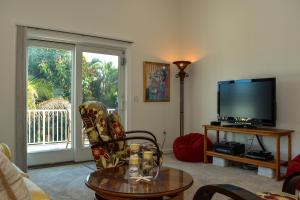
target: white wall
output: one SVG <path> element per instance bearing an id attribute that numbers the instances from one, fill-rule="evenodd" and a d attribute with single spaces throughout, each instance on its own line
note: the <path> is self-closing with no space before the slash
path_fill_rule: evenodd
<path id="1" fill-rule="evenodd" d="M 179 134 L 179 80 L 173 77 L 177 71 L 175 66 L 171 65 L 171 103 L 143 103 L 142 61 L 151 61 L 170 62 L 180 59 L 186 59 L 195 62 L 187 69 L 191 76 L 185 80 L 185 132 L 194 131 L 202 131 L 202 125 L 216 119 L 217 113 L 216 83 L 220 80 L 267 77 L 277 77 L 277 102 L 278 114 L 277 127 L 294 129 L 293 140 L 293 155 L 300 153 L 299 137 L 300 125 L 300 94 L 298 88 L 300 84 L 300 41 L 299 37 L 300 31 L 300 2 L 296 0 L 199 0 L 92 0 L 85 1 L 75 0 L 55 0 L 49 1 L 27 0 L 0 0 L 0 70 L 0 90 L 1 94 L 0 103 L 0 141 L 8 143 L 14 150 L 15 142 L 15 125 L 14 121 L 15 113 L 14 101 L 15 83 L 15 42 L 16 24 L 43 27 L 52 29 L 96 35 L 133 41 L 132 55 L 133 81 L 132 87 L 133 95 L 137 101 L 133 101 L 133 113 L 132 128 L 149 129 L 159 135 L 165 130 L 169 133 L 165 148 L 171 148 L 173 139 Z M 273 143 L 272 139 L 265 140 L 269 148 Z M 286 141 L 282 140 L 285 147 L 282 155 L 286 155 Z"/>
<path id="2" fill-rule="evenodd" d="M 300 84 L 300 20 L 300 1 L 296 0 L 219 0 L 182 0 L 179 6 L 183 9 L 181 19 L 181 44 L 182 56 L 190 57 L 194 57 L 195 61 L 192 66 L 191 71 L 192 77 L 188 93 L 192 96 L 192 104 L 193 112 L 190 113 L 192 121 L 191 126 L 186 128 L 193 130 L 202 130 L 201 124 L 207 124 L 211 121 L 216 120 L 217 114 L 217 81 L 223 80 L 252 78 L 277 77 L 277 128 L 290 129 L 296 130 L 292 136 L 293 154 L 294 156 L 300 153 L 300 108 L 299 104 L 300 100 L 300 92 L 299 88 Z M 269 149 L 273 150 L 274 140 L 269 138 L 264 140 Z M 286 140 L 282 140 L 283 150 L 281 155 L 286 156 L 287 152 Z"/>
<path id="3" fill-rule="evenodd" d="M 129 40 L 134 42 L 132 49 L 131 60 L 133 70 L 132 79 L 132 91 L 136 101 L 131 103 L 133 104 L 132 128 L 137 129 L 147 129 L 154 132 L 160 137 L 165 129 L 168 135 L 166 143 L 166 148 L 171 148 L 173 139 L 179 134 L 179 97 L 178 89 L 179 81 L 174 78 L 176 71 L 175 67 L 171 66 L 171 103 L 143 103 L 143 61 L 171 62 L 177 59 L 179 55 L 177 14 L 178 6 L 177 0 L 88 0 L 84 1 L 80 0 L 51 0 L 47 1 L 31 0 L 24 1 L 20 0 L 0 0 L 0 67 L 1 71 L 0 78 L 0 91 L 1 95 L 0 102 L 0 142 L 6 142 L 14 151 L 15 147 L 15 124 L 14 120 L 15 114 L 15 56 L 16 24 L 40 27 L 71 32 L 96 35 L 112 38 Z"/>

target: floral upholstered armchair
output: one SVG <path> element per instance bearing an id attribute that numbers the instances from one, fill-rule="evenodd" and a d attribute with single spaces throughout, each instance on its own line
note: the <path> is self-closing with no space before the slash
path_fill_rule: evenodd
<path id="1" fill-rule="evenodd" d="M 125 164 L 126 159 L 129 155 L 130 151 L 127 144 L 127 140 L 146 140 L 152 143 L 152 145 L 147 145 L 145 150 L 152 150 L 156 156 L 156 162 L 159 166 L 161 163 L 161 152 L 157 143 L 157 139 L 151 132 L 145 131 L 131 131 L 125 132 L 123 127 L 120 121 L 120 118 L 118 114 L 114 112 L 109 114 L 105 105 L 100 102 L 94 101 L 88 101 L 79 106 L 79 109 L 83 122 L 84 129 L 88 137 L 92 151 L 93 156 L 96 163 L 97 168 L 100 169 L 112 167 L 117 167 Z M 137 135 L 132 137 L 131 135 L 136 133 L 142 133 L 144 136 Z"/>

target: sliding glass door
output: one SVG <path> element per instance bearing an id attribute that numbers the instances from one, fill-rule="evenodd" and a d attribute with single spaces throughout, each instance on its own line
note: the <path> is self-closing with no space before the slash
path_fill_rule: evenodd
<path id="1" fill-rule="evenodd" d="M 124 121 L 124 90 L 125 80 L 124 67 L 120 64 L 123 57 L 123 51 L 106 48 L 99 48 L 59 43 L 31 40 L 28 42 L 27 55 L 27 149 L 28 165 L 35 165 L 71 161 L 78 161 L 91 160 L 92 158 L 87 138 L 82 128 L 82 122 L 78 110 L 79 105 L 83 102 L 88 101 L 102 101 L 107 107 L 109 112 L 115 111 L 119 113 Z"/>

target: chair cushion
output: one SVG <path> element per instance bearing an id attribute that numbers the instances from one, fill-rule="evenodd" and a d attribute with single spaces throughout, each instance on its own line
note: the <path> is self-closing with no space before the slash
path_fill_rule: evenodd
<path id="1" fill-rule="evenodd" d="M 125 132 L 123 127 L 121 123 L 120 116 L 115 112 L 108 114 L 108 124 L 110 133 L 112 138 L 117 139 L 124 138 L 125 136 Z"/>
<path id="2" fill-rule="evenodd" d="M 107 120 L 107 110 L 105 105 L 100 102 L 93 101 L 89 101 L 80 105 L 79 109 L 82 119 L 86 134 L 87 133 L 89 141 L 91 145 L 96 144 L 100 142 L 107 142 L 112 140 L 112 139 L 108 131 Z"/>
<path id="3" fill-rule="evenodd" d="M 204 137 L 202 134 L 198 133 L 192 133 L 176 138 L 173 144 L 173 151 L 175 156 L 178 160 L 190 162 L 203 162 L 204 158 Z M 211 149 L 212 144 L 210 140 L 208 139 L 207 147 Z"/>
<path id="4" fill-rule="evenodd" d="M 11 163 L 5 155 L 0 151 L 0 195 L 1 199 L 22 200 L 30 200 L 32 199 L 28 190 L 28 189 L 25 184 L 21 175 Z"/>
<path id="5" fill-rule="evenodd" d="M 125 132 L 121 124 L 119 115 L 116 113 L 112 113 L 108 115 L 106 106 L 103 103 L 94 101 L 88 101 L 79 106 L 79 110 L 82 118 L 85 131 L 87 133 L 92 150 L 92 153 L 98 169 L 100 169 L 119 166 L 125 163 L 125 158 L 127 155 L 125 149 L 127 145 L 125 141 L 115 142 L 114 139 L 120 139 L 125 138 Z"/>
<path id="6" fill-rule="evenodd" d="M 108 125 L 110 134 L 113 139 L 122 139 L 126 137 L 125 131 L 121 123 L 121 119 L 118 113 L 117 112 L 113 112 L 108 114 Z M 125 141 L 114 142 L 114 149 L 119 158 L 125 159 L 128 155 L 127 151 L 128 147 L 127 142 Z"/>

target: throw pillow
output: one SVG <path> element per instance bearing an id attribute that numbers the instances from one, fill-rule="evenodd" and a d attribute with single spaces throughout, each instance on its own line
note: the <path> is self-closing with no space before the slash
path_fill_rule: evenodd
<path id="1" fill-rule="evenodd" d="M 4 143 L 0 143 L 0 151 L 4 153 L 5 157 L 6 155 L 8 159 L 11 160 L 11 152 L 8 146 Z"/>
<path id="2" fill-rule="evenodd" d="M 18 173 L 16 169 L 4 154 L 0 151 L 0 194 L 1 200 L 30 200 L 32 199 L 30 194 L 26 186 L 20 173 Z"/>

